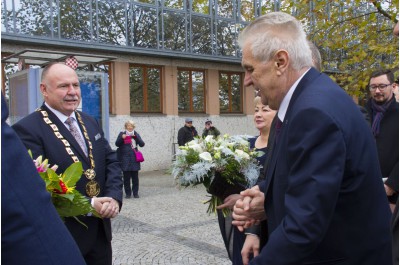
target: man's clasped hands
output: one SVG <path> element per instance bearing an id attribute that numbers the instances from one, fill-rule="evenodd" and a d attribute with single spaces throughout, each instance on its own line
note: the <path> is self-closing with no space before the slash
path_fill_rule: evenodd
<path id="1" fill-rule="evenodd" d="M 92 205 L 102 218 L 112 218 L 116 217 L 119 212 L 119 203 L 114 199 L 110 197 L 93 197 L 92 200 Z"/>

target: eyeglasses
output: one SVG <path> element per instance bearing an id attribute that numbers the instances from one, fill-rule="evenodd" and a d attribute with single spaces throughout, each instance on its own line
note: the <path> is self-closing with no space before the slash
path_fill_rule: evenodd
<path id="1" fill-rule="evenodd" d="M 210 122 L 208 122 L 204 124 L 208 125 L 212 125 L 211 124 Z"/>
<path id="2" fill-rule="evenodd" d="M 369 88 L 370 91 L 375 91 L 373 90 L 379 89 L 381 91 L 385 90 L 388 86 L 393 85 L 391 84 L 380 84 L 376 85 L 370 85 Z"/>

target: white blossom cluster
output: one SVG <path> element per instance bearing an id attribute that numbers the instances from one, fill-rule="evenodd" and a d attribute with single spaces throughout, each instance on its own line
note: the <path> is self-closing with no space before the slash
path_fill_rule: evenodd
<path id="1" fill-rule="evenodd" d="M 248 136 L 233 136 L 225 135 L 215 138 L 209 135 L 205 138 L 197 138 L 188 143 L 184 146 L 179 147 L 179 150 L 173 163 L 171 172 L 178 186 L 192 186 L 200 184 L 211 183 L 216 172 L 223 172 L 228 164 L 235 160 L 240 166 L 240 170 L 236 173 L 245 176 L 248 188 L 255 185 L 259 175 L 260 167 L 256 158 L 260 153 L 253 151 L 249 148 Z M 197 162 L 191 163 L 187 161 L 193 160 L 193 156 Z"/>

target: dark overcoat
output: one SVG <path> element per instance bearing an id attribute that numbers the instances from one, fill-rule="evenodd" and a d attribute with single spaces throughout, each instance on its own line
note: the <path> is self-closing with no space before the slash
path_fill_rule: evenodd
<path id="1" fill-rule="evenodd" d="M 120 132 L 116 140 L 115 145 L 118 147 L 117 152 L 118 160 L 119 160 L 122 171 L 139 171 L 141 168 L 140 162 L 136 162 L 136 157 L 131 145 L 131 144 L 124 143 L 124 139 L 122 137 L 123 134 L 125 134 L 125 131 L 121 132 Z M 132 138 L 133 146 L 137 147 L 138 146 L 143 147 L 145 144 L 141 137 L 139 133 L 135 131 L 135 136 L 136 137 Z"/>

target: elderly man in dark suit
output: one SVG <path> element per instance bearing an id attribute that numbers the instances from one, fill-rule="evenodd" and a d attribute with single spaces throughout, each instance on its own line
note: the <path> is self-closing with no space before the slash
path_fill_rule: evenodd
<path id="1" fill-rule="evenodd" d="M 46 66 L 43 71 L 40 89 L 45 102 L 38 110 L 19 121 L 13 127 L 27 148 L 31 150 L 34 158 L 40 155 L 49 160 L 49 163 L 59 165 L 57 173 L 61 173 L 74 162 L 81 161 L 84 172 L 76 187 L 78 191 L 85 195 L 102 218 L 91 216 L 82 216 L 78 219 L 85 224 L 87 228 L 73 218 L 66 218 L 65 223 L 78 245 L 87 264 L 100 265 L 111 265 L 112 261 L 111 238 L 111 226 L 110 219 L 117 215 L 122 205 L 122 185 L 121 170 L 115 153 L 111 148 L 98 122 L 89 115 L 76 110 L 81 100 L 81 94 L 78 76 L 72 68 L 60 63 L 56 63 Z"/>
<path id="2" fill-rule="evenodd" d="M 308 46 L 305 34 L 299 21 L 286 13 L 274 12 L 260 17 L 251 23 L 240 35 L 239 42 L 243 50 L 242 64 L 245 70 L 245 85 L 260 90 L 261 97 L 274 109 L 278 109 L 274 141 L 271 154 L 267 159 L 266 180 L 263 186 L 241 192 L 246 197 L 237 201 L 234 210 L 234 224 L 242 228 L 258 220 L 267 219 L 269 236 L 267 244 L 263 247 L 259 255 L 249 263 L 253 265 L 260 264 L 335 264 L 348 265 L 361 264 L 366 265 L 391 264 L 390 213 L 381 179 L 378 159 L 373 137 L 359 109 L 345 92 L 327 76 L 312 68 L 311 52 Z"/>
<path id="3" fill-rule="evenodd" d="M 1 259 L 2 264 L 20 264 L 41 265 L 45 264 L 62 265 L 68 265 L 72 264 L 81 265 L 86 264 L 75 242 L 58 215 L 51 201 L 50 194 L 46 191 L 45 184 L 39 175 L 25 147 L 14 131 L 6 122 L 8 115 L 8 109 L 3 95 L 2 94 L 1 113 L 1 185 L 1 248 L 2 252 Z"/>

